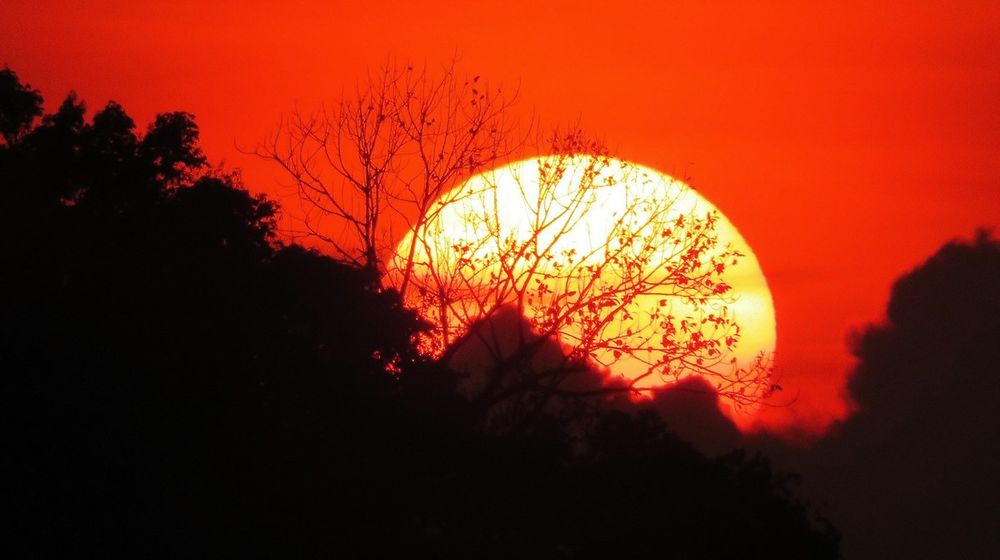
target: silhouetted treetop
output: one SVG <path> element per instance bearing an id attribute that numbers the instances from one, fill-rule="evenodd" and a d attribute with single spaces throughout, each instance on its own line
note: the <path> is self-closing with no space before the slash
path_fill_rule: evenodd
<path id="1" fill-rule="evenodd" d="M 77 133 L 81 132 L 84 125 L 84 119 L 86 111 L 86 106 L 84 102 L 78 100 L 76 92 L 70 92 L 61 104 L 55 113 L 43 116 L 42 127 L 59 129 L 68 133 Z"/>
<path id="2" fill-rule="evenodd" d="M 179 189 L 172 195 L 170 209 L 177 216 L 172 218 L 188 230 L 185 237 L 190 236 L 192 242 L 209 243 L 235 251 L 255 251 L 262 256 L 269 254 L 275 235 L 276 204 L 261 196 L 253 196 L 245 191 L 232 188 L 238 179 L 231 176 L 205 176 L 194 182 L 189 188 Z"/>
<path id="3" fill-rule="evenodd" d="M 120 212 L 126 207 L 148 206 L 172 188 L 188 185 L 207 171 L 207 161 L 198 144 L 199 131 L 192 114 L 182 112 L 164 113 L 157 116 L 144 135 L 137 135 L 134 121 L 117 102 L 111 101 L 86 122 L 86 105 L 71 92 L 54 113 L 45 115 L 38 127 L 18 129 L 16 141 L 8 143 L 8 151 L 13 153 L 4 169 L 9 183 L 35 183 L 32 188 L 10 193 L 19 198 L 34 197 L 53 205 L 83 205 L 95 211 Z M 41 95 L 37 99 L 40 112 Z"/>
<path id="4" fill-rule="evenodd" d="M 15 73 L 6 66 L 0 70 L 0 135 L 6 144 L 11 144 L 17 141 L 24 132 L 28 130 L 36 118 L 42 115 L 42 96 L 28 84 L 22 84 Z"/>
<path id="5" fill-rule="evenodd" d="M 199 133 L 192 114 L 184 112 L 173 112 L 158 115 L 140 143 L 139 152 L 143 159 L 150 163 L 160 178 L 169 185 L 187 177 L 191 170 L 204 166 L 207 161 L 197 144 Z"/>
<path id="6" fill-rule="evenodd" d="M 530 558 L 703 557 L 836 558 L 835 533 L 813 523 L 806 508 L 787 494 L 785 480 L 758 458 L 710 459 L 665 430 L 658 417 L 593 408 L 579 430 L 569 430 L 558 416 L 541 414 L 529 429 L 497 436 L 478 428 L 473 404 L 455 389 L 459 379 L 449 368 L 420 356 L 413 342 L 426 327 L 393 290 L 378 288 L 371 271 L 277 239 L 277 204 L 244 189 L 239 174 L 210 168 L 198 144 L 198 127 L 189 113 L 162 113 L 142 136 L 121 105 L 111 101 L 87 122 L 84 104 L 71 94 L 56 111 L 40 120 L 12 120 L 10 142 L 0 147 L 0 263 L 0 380 L 5 448 L 4 495 L 18 556 L 145 556 Z M 14 80 L 11 91 L 32 91 Z"/>
<path id="7" fill-rule="evenodd" d="M 127 115 L 123 107 L 115 101 L 109 101 L 105 107 L 94 115 L 91 128 L 89 132 L 91 136 L 88 143 L 94 151 L 94 157 L 107 163 L 121 165 L 134 156 L 138 140 L 135 133 L 136 125 L 132 118 Z"/>

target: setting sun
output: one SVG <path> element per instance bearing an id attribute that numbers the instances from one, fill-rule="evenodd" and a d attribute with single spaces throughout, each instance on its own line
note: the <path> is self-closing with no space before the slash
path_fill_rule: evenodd
<path id="1" fill-rule="evenodd" d="M 0 2 L 0 277 L 0 356 L 11 441 L 5 448 L 15 557 L 80 556 L 434 558 L 768 558 L 773 559 L 1000 558 L 998 426 L 1000 306 L 1000 2 L 615 2 L 353 2 L 269 2 L 8 0 Z"/>
<path id="2" fill-rule="evenodd" d="M 390 280 L 398 284 L 408 261 L 423 290 L 408 290 L 406 300 L 442 331 L 440 349 L 461 338 L 469 326 L 502 305 L 515 306 L 537 331 L 552 327 L 549 317 L 560 312 L 566 318 L 556 328 L 559 342 L 570 351 L 590 337 L 586 356 L 593 365 L 627 381 L 633 389 L 644 390 L 672 383 L 693 374 L 703 374 L 716 386 L 732 380 L 731 371 L 751 371 L 770 358 L 775 348 L 775 319 L 770 291 L 755 255 L 733 224 L 692 187 L 652 169 L 613 158 L 589 156 L 549 156 L 522 160 L 475 176 L 438 199 L 419 231 L 410 233 L 399 243 Z M 725 338 L 729 350 L 681 356 L 691 345 L 689 337 L 678 345 L 664 335 L 673 331 L 699 331 L 694 339 Z M 698 276 L 699 290 L 677 278 L 678 263 L 685 257 L 685 243 L 703 231 L 707 242 L 684 274 Z M 622 313 L 602 318 L 598 329 L 565 309 L 592 305 L 602 297 L 596 305 L 620 308 Z M 731 392 L 764 390 L 752 382 L 736 381 Z M 440 288 L 448 290 L 448 298 L 434 300 Z"/>

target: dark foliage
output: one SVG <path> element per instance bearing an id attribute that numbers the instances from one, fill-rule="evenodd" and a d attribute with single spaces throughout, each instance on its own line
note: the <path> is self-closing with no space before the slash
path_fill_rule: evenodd
<path id="1" fill-rule="evenodd" d="M 416 357 L 410 341 L 421 325 L 392 292 L 376 289 L 372 277 L 306 249 L 275 242 L 275 205 L 242 189 L 238 176 L 208 169 L 191 114 L 161 114 L 143 136 L 119 104 L 110 103 L 86 122 L 84 106 L 71 94 L 57 111 L 31 126 L 41 111 L 41 97 L 8 73 L 0 75 L 4 145 L 0 147 L 0 216 L 5 230 L 0 238 L 0 351 L 5 439 L 5 503 L 19 547 L 33 556 L 70 551 L 77 555 L 424 557 L 493 558 L 527 557 L 836 558 L 837 542 L 828 530 L 816 527 L 764 459 L 736 454 L 712 461 L 672 435 L 650 414 L 595 412 L 587 432 L 570 434 L 553 418 L 542 418 L 522 431 L 488 435 L 474 429 L 472 404 L 460 397 L 453 373 Z"/>
<path id="2" fill-rule="evenodd" d="M 41 102 L 42 98 L 39 92 L 31 88 L 30 84 L 21 84 L 15 73 L 5 66 L 0 72 L 0 107 L 4 107 L 0 114 L 0 136 L 6 144 L 11 144 L 17 141 L 31 126 L 35 119 L 42 114 Z"/>

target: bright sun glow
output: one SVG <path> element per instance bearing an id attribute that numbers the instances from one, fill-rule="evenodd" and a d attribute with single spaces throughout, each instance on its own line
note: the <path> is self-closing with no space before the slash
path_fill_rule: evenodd
<path id="1" fill-rule="evenodd" d="M 717 239 L 699 260 L 704 263 L 728 250 L 741 254 L 734 259 L 726 256 L 721 280 L 730 286 L 725 301 L 711 301 L 698 313 L 682 292 L 666 293 L 654 290 L 637 295 L 626 312 L 601 332 L 610 339 L 630 340 L 641 333 L 644 341 L 659 341 L 664 316 L 704 318 L 707 313 L 728 317 L 741 328 L 723 366 L 750 368 L 761 355 L 771 356 L 775 348 L 775 319 L 771 295 L 755 255 L 735 227 L 711 203 L 683 183 L 652 169 L 611 158 L 599 160 L 590 156 L 552 156 L 519 161 L 476 176 L 441 197 L 422 226 L 401 240 L 389 278 L 399 287 L 406 262 L 412 262 L 412 283 L 423 287 L 406 289 L 406 301 L 423 312 L 425 318 L 442 329 L 445 342 L 459 338 L 482 314 L 499 303 L 514 301 L 521 288 L 522 314 L 544 325 L 544 306 L 572 306 L 578 293 L 591 288 L 587 272 L 620 255 L 645 255 L 631 258 L 642 270 L 628 273 L 624 264 L 602 272 L 601 282 L 624 285 L 635 275 L 654 279 L 672 269 L 680 255 L 675 245 L 639 248 L 644 239 L 667 237 L 661 230 L 681 229 L 711 214 Z M 635 381 L 635 388 L 649 388 L 675 382 L 696 371 L 648 374 L 659 353 L 634 342 L 632 352 L 620 352 L 616 346 L 597 347 L 588 359 L 611 374 Z M 580 321 L 569 321 L 559 331 L 560 342 L 569 347 L 588 337 Z M 526 258 L 523 250 L 511 258 L 512 250 L 530 245 L 549 257 Z M 435 300 L 432 291 L 448 289 L 448 298 Z"/>

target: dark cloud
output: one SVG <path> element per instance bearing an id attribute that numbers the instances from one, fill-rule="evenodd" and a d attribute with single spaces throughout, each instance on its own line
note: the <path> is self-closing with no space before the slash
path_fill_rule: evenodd
<path id="1" fill-rule="evenodd" d="M 527 377 L 566 366 L 566 350 L 554 339 L 541 340 L 529 324 L 513 306 L 501 309 L 489 318 L 473 325 L 471 334 L 455 353 L 448 365 L 465 375 L 463 387 L 467 394 L 475 395 L 487 384 L 488 372 L 526 346 L 532 349 L 523 366 Z M 710 383 L 699 377 L 690 377 L 680 382 L 653 391 L 651 399 L 641 401 L 637 408 L 653 410 L 666 422 L 668 428 L 683 439 L 693 443 L 704 452 L 712 454 L 729 451 L 741 442 L 740 430 L 719 410 L 717 391 Z M 635 409 L 636 405 L 627 397 L 626 388 L 619 379 L 595 368 L 591 362 L 566 374 L 559 382 L 559 389 L 586 394 L 607 389 L 608 393 L 597 397 L 622 410 Z M 517 383 L 519 378 L 516 364 L 511 364 L 508 383 Z"/>
<path id="2" fill-rule="evenodd" d="M 919 267 L 899 279 L 893 287 L 885 324 L 869 326 L 855 336 L 852 345 L 858 363 L 847 388 L 859 410 L 810 450 L 793 449 L 771 442 L 755 442 L 777 458 L 779 465 L 802 473 L 806 492 L 826 511 L 843 534 L 846 558 L 1000 558 L 1000 448 L 1000 293 L 1000 243 L 981 232 L 972 242 L 950 242 Z"/>
<path id="3" fill-rule="evenodd" d="M 1000 558 L 1000 457 L 1000 331 L 1000 242 L 981 232 L 973 241 L 949 243 L 919 267 L 900 278 L 893 287 L 885 324 L 871 325 L 855 334 L 850 344 L 858 362 L 848 384 L 849 397 L 857 406 L 856 412 L 811 447 L 794 446 L 769 436 L 743 436 L 718 408 L 718 397 L 708 383 L 696 377 L 657 391 L 642 407 L 655 410 L 670 430 L 708 454 L 718 454 L 739 446 L 758 450 L 773 458 L 778 468 L 801 474 L 803 495 L 843 533 L 845 558 Z M 526 328 L 514 317 L 501 316 L 490 328 L 490 337 L 499 335 L 502 349 L 513 345 L 519 329 Z M 562 356 L 554 345 L 538 353 L 546 360 Z M 593 372 L 579 379 L 599 385 L 600 374 Z M 468 361 L 478 352 L 458 356 Z"/>
<path id="4" fill-rule="evenodd" d="M 719 398 L 715 389 L 709 382 L 699 377 L 689 377 L 674 385 L 668 386 L 656 391 L 650 404 L 664 420 L 668 428 L 682 438 L 692 442 L 704 452 L 712 454 L 719 453 L 733 449 L 741 443 L 741 434 L 734 424 L 720 411 L 718 404 Z"/>

